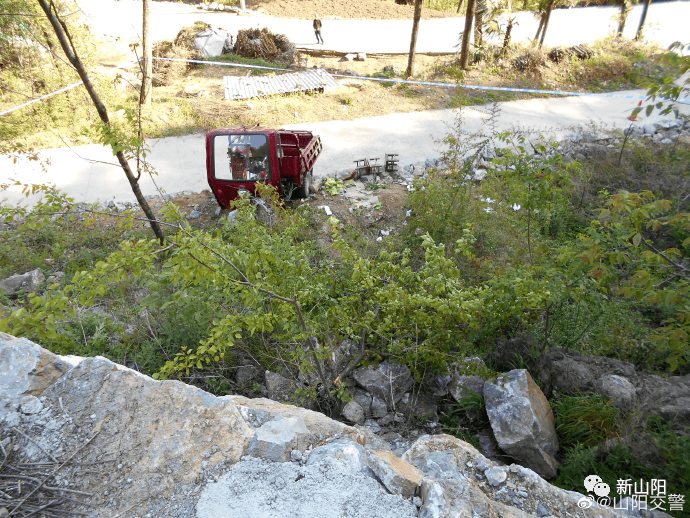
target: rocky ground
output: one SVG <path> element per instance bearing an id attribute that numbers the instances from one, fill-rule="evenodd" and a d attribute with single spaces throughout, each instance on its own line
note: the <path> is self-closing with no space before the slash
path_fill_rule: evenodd
<path id="1" fill-rule="evenodd" d="M 39 509 L 56 516 L 199 517 L 236 516 L 282 518 L 286 516 L 323 517 L 500 517 L 668 517 L 659 511 L 633 510 L 630 502 L 618 501 L 625 512 L 598 503 L 595 496 L 561 490 L 547 483 L 535 470 L 549 476 L 548 458 L 557 446 L 552 415 L 545 398 L 525 369 L 509 371 L 502 379 L 483 381 L 487 409 L 497 440 L 513 446 L 523 465 L 491 461 L 470 445 L 449 435 L 423 436 L 394 446 L 372 433 L 368 426 L 348 426 L 309 410 L 264 399 L 249 399 L 239 396 L 216 397 L 180 382 L 156 381 L 103 358 L 59 357 L 24 339 L 0 333 L 0 418 L 3 428 L 0 444 L 4 485 L 0 498 L 0 511 L 10 516 Z M 360 368 L 352 376 L 386 409 L 403 400 L 413 381 L 408 370 L 385 362 L 377 368 Z M 473 377 L 456 372 L 446 385 L 474 383 Z M 42 477 L 23 477 L 29 465 Z M 687 399 L 690 386 L 687 379 L 681 386 Z"/>

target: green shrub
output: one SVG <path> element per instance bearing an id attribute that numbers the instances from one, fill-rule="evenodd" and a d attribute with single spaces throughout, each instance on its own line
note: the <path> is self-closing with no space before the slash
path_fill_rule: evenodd
<path id="1" fill-rule="evenodd" d="M 616 483 L 618 479 L 651 479 L 652 472 L 637 460 L 635 454 L 627 447 L 621 444 L 615 444 L 603 454 L 597 447 L 589 447 L 582 444 L 578 444 L 567 449 L 559 468 L 559 475 L 553 482 L 553 484 L 564 489 L 585 493 L 584 480 L 588 475 L 597 475 L 611 487 L 611 497 L 615 496 Z"/>
<path id="2" fill-rule="evenodd" d="M 551 402 L 556 420 L 556 428 L 561 446 L 566 448 L 578 445 L 588 447 L 596 445 L 603 441 L 617 436 L 619 432 L 617 420 L 617 409 L 611 406 L 605 398 L 597 394 L 583 396 L 564 396 Z"/>
<path id="3" fill-rule="evenodd" d="M 483 395 L 470 389 L 463 387 L 465 395 L 459 402 L 451 400 L 441 404 L 442 409 L 444 406 L 447 410 L 441 413 L 440 418 L 440 422 L 443 426 L 445 432 L 455 436 L 479 448 L 479 441 L 477 433 L 490 431 L 490 424 L 486 410 Z"/>
<path id="4" fill-rule="evenodd" d="M 689 430 L 673 431 L 669 423 L 654 417 L 647 423 L 647 432 L 643 429 L 635 429 L 629 436 L 596 446 L 587 446 L 580 443 L 565 448 L 560 460 L 559 476 L 552 482 L 560 488 L 585 493 L 583 481 L 588 475 L 597 475 L 611 487 L 611 497 L 620 498 L 617 493 L 618 481 L 628 479 L 634 482 L 649 482 L 653 479 L 666 481 L 666 495 L 676 494 L 687 495 L 690 491 L 690 462 L 687 455 L 687 450 L 690 446 Z M 674 517 L 690 517 L 687 501 L 683 511 L 671 511 Z M 668 512 L 668 499 L 663 506 Z"/>

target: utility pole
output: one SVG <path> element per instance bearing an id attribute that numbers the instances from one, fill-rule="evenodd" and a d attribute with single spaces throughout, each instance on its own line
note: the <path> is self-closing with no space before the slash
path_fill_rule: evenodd
<path id="1" fill-rule="evenodd" d="M 409 79 L 413 74 L 415 53 L 418 28 L 421 16 L 422 0 L 416 0 L 415 5 L 415 9 L 414 13 L 412 33 L 411 38 L 409 55 L 408 64 L 406 75 Z"/>

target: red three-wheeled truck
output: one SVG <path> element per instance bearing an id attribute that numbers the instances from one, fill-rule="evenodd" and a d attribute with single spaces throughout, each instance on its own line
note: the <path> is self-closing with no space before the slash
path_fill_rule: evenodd
<path id="1" fill-rule="evenodd" d="M 226 209 L 242 190 L 255 194 L 256 182 L 262 182 L 275 187 L 285 199 L 308 198 L 315 163 L 322 149 L 321 138 L 308 131 L 282 130 L 240 127 L 214 130 L 206 133 L 206 162 L 208 182 L 220 206 Z"/>

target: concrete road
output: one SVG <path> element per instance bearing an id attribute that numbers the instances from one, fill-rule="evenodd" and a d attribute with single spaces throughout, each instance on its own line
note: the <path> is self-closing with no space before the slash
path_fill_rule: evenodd
<path id="1" fill-rule="evenodd" d="M 322 177 L 336 175 L 353 169 L 353 159 L 383 157 L 385 153 L 398 153 L 401 165 L 416 164 L 439 157 L 444 147 L 438 141 L 450 132 L 458 115 L 464 120 L 463 129 L 468 132 L 485 132 L 489 106 L 480 106 L 455 110 L 428 111 L 389 115 L 345 121 L 305 123 L 288 127 L 311 130 L 322 137 L 324 149 L 315 169 L 315 175 Z M 0 182 L 11 177 L 26 183 L 53 183 L 79 201 L 132 201 L 133 197 L 122 171 L 115 162 L 110 150 L 99 145 L 43 150 L 40 156 L 50 162 L 45 173 L 36 162 L 21 160 L 14 164 L 5 158 L 0 159 Z M 621 92 L 617 98 L 603 95 L 527 100 L 500 103 L 498 130 L 516 128 L 554 135 L 573 132 L 577 127 L 627 128 L 630 123 L 626 118 L 637 102 L 634 98 L 643 95 L 642 91 Z M 198 192 L 206 188 L 204 134 L 150 140 L 149 160 L 159 173 L 155 178 L 143 177 L 140 185 L 146 195 L 156 194 L 156 184 L 167 193 L 186 191 Z M 15 188 L 2 194 L 11 204 L 21 199 L 19 189 Z M 635 124 L 642 124 L 657 120 L 653 117 Z M 685 106 L 685 112 L 690 114 L 690 106 Z"/>
<path id="2" fill-rule="evenodd" d="M 402 165 L 422 162 L 440 155 L 443 147 L 437 142 L 450 132 L 458 112 L 446 110 L 398 114 L 348 121 L 305 123 L 292 127 L 312 130 L 323 138 L 324 149 L 315 169 L 316 176 L 330 176 L 351 170 L 355 159 L 381 157 L 386 153 L 398 153 Z M 52 183 L 79 201 L 133 200 L 123 172 L 116 164 L 109 149 L 98 144 L 41 151 L 40 156 L 49 163 L 46 173 L 34 162 L 19 159 L 16 163 L 0 156 L 0 184 L 12 179 L 27 183 Z M 598 95 L 578 97 L 539 99 L 501 103 L 500 129 L 519 127 L 561 133 L 590 123 L 611 129 L 628 127 L 629 122 L 626 118 L 643 91 L 619 93 L 630 97 Z M 151 140 L 149 159 L 159 174 L 153 178 L 144 177 L 140 183 L 145 194 L 156 194 L 158 185 L 167 193 L 186 191 L 198 192 L 206 188 L 203 134 Z M 201 12 L 183 3 L 152 2 L 154 39 L 172 38 L 181 27 L 202 19 L 227 28 L 245 26 L 267 26 L 276 32 L 286 33 L 292 41 L 305 41 L 313 35 L 309 21 Z M 403 20 L 366 21 L 348 20 L 328 20 L 324 27 L 325 48 L 347 51 L 408 52 L 405 33 L 411 22 Z M 126 41 L 137 37 L 141 3 L 135 0 L 79 0 L 95 33 Z M 547 35 L 547 43 L 556 44 L 548 38 L 563 38 L 563 44 L 591 41 L 609 32 L 615 8 L 584 8 L 555 11 Z M 681 22 L 690 19 L 690 1 L 676 1 L 652 5 L 648 20 L 649 34 L 658 33 L 668 40 L 686 37 L 685 27 L 680 27 Z M 418 47 L 419 52 L 451 52 L 456 40 L 458 19 L 423 20 Z M 486 108 L 475 107 L 462 109 L 465 132 L 481 131 L 488 116 Z M 531 35 L 532 16 L 522 12 L 525 18 L 516 29 L 516 35 Z M 12 188 L 0 195 L 8 204 L 22 200 L 20 188 Z M 628 23 L 629 28 L 637 25 L 634 11 Z M 360 47 L 355 49 L 350 46 L 355 39 Z"/>

